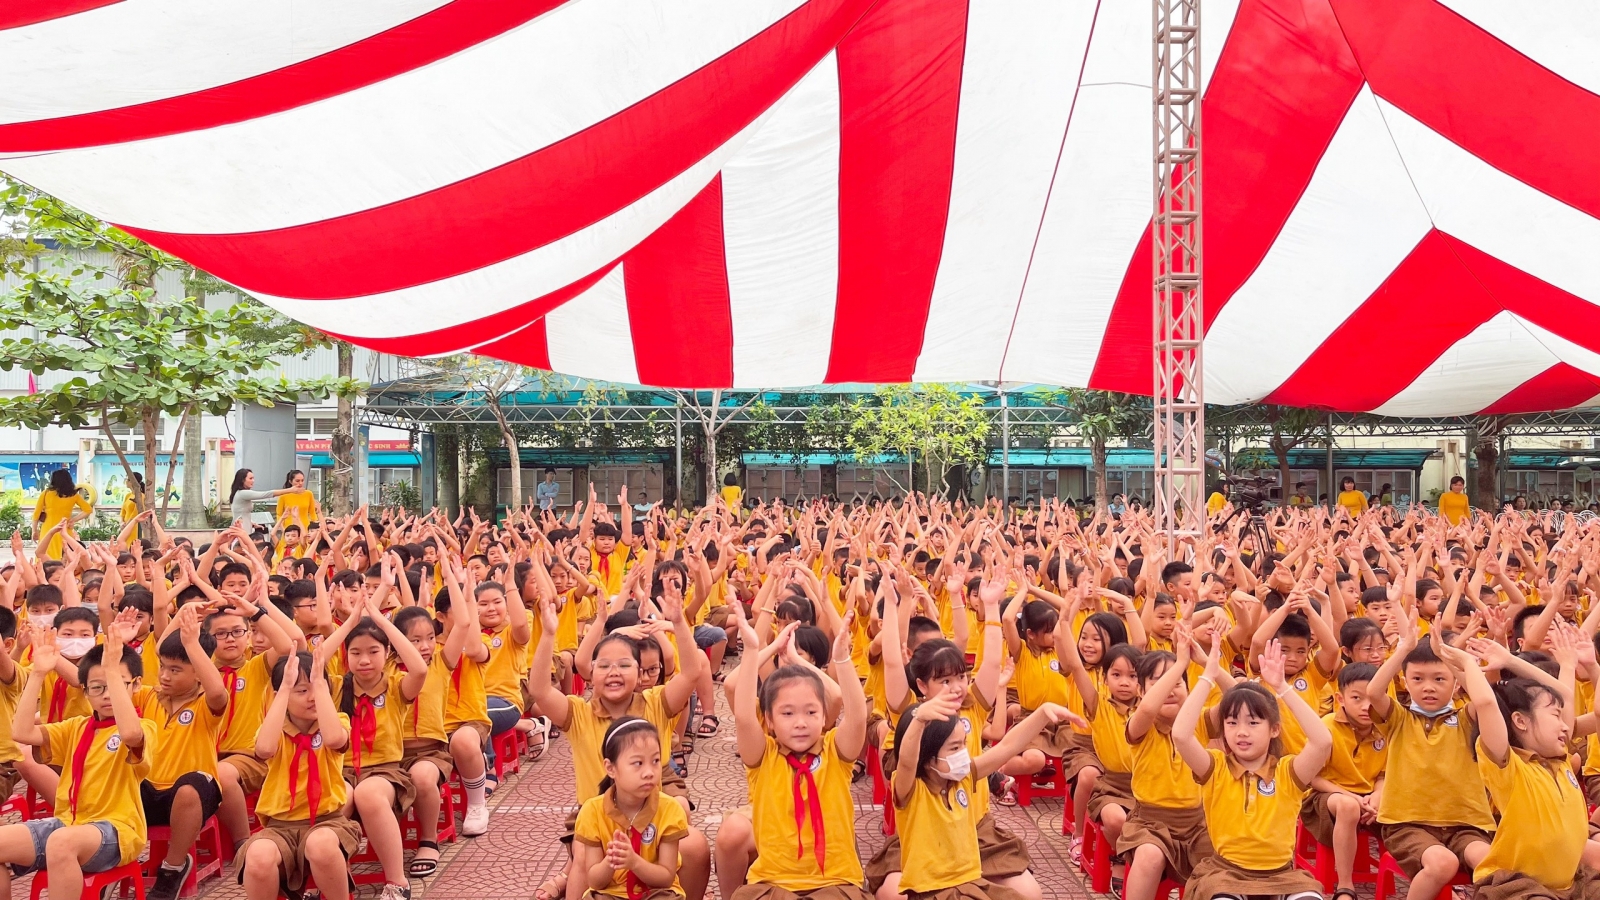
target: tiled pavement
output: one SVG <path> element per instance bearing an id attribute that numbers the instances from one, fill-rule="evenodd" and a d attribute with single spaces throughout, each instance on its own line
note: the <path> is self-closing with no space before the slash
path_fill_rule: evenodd
<path id="1" fill-rule="evenodd" d="M 557 738 L 541 761 L 523 764 L 522 774 L 510 776 L 489 800 L 493 810 L 489 834 L 475 839 L 462 839 L 443 847 L 441 870 L 428 880 L 412 879 L 413 897 L 423 900 L 519 900 L 533 897 L 537 887 L 566 863 L 566 848 L 557 840 L 564 818 L 575 801 L 568 741 Z M 1049 900 L 1088 900 L 1087 887 L 1067 861 L 1068 840 L 1060 834 L 1062 800 L 1036 798 L 1031 808 L 994 806 L 999 822 L 1023 838 L 1033 858 L 1033 871 Z M 721 703 L 722 727 L 717 737 L 699 739 L 689 759 L 689 786 L 697 808 L 691 820 L 714 841 L 722 810 L 746 803 L 746 782 L 734 749 L 732 717 Z M 882 844 L 882 809 L 871 804 L 870 781 L 864 780 L 856 786 L 858 848 L 864 864 Z M 221 880 L 214 879 L 202 886 L 202 896 L 210 900 L 244 900 L 231 868 Z M 31 879 L 22 878 L 13 887 L 13 900 L 26 899 Z M 359 898 L 375 898 L 378 888 L 369 885 L 356 893 Z M 714 873 L 708 898 L 720 898 Z"/>

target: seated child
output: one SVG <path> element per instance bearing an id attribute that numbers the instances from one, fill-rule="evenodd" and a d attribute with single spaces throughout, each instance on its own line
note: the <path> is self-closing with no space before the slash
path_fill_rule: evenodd
<path id="1" fill-rule="evenodd" d="M 138 655 L 124 654 L 122 641 L 87 650 L 79 664 L 79 677 L 90 705 L 90 714 L 43 725 L 38 723 L 39 701 L 47 673 L 52 672 L 60 658 L 53 629 L 36 625 L 31 636 L 34 663 L 12 721 L 12 739 L 34 748 L 43 764 L 63 767 L 54 816 L 0 827 L 0 890 L 8 896 L 13 876 L 46 869 L 52 898 L 75 900 L 81 896 L 84 873 L 102 872 L 137 860 L 148 839 L 138 784 L 149 772 L 155 745 L 155 725 L 138 717 L 130 693 L 143 673 Z"/>
<path id="2" fill-rule="evenodd" d="M 348 859 L 356 850 L 361 836 L 360 827 L 342 811 L 349 797 L 341 772 L 349 739 L 349 719 L 337 710 L 325 672 L 326 656 L 322 651 L 334 646 L 325 642 L 315 657 L 303 651 L 281 658 L 273 668 L 272 683 L 275 694 L 258 732 L 255 753 L 269 765 L 256 811 L 263 827 L 245 843 L 238 877 L 250 900 L 275 900 L 280 895 L 301 892 L 309 873 L 324 898 L 348 900 L 350 893 Z"/>
<path id="3" fill-rule="evenodd" d="M 585 897 L 594 900 L 604 897 L 622 900 L 683 900 L 685 895 L 678 878 L 678 844 L 688 833 L 688 820 L 680 805 L 663 796 L 659 789 L 661 737 L 654 724 L 643 718 L 623 715 L 610 724 L 600 745 L 606 773 L 599 784 L 600 794 L 584 802 L 574 824 L 574 851 L 587 878 Z"/>

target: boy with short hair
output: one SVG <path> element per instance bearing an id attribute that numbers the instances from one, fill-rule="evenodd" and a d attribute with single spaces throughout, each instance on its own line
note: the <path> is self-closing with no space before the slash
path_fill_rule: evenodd
<path id="1" fill-rule="evenodd" d="M 1381 802 L 1388 744 L 1371 719 L 1367 687 L 1377 673 L 1377 667 L 1368 663 L 1351 663 L 1340 671 L 1334 696 L 1336 709 L 1322 718 L 1333 736 L 1333 747 L 1329 759 L 1302 804 L 1301 817 L 1306 828 L 1319 843 L 1333 850 L 1337 883 L 1334 900 L 1342 894 L 1355 898 L 1353 874 L 1361 824 L 1374 822 Z"/>
<path id="2" fill-rule="evenodd" d="M 148 774 L 155 747 L 154 725 L 139 717 L 130 694 L 142 673 L 139 656 L 123 653 L 123 641 L 113 640 L 84 654 L 78 673 L 88 696 L 90 714 L 43 725 L 38 723 L 39 702 L 46 676 L 60 661 L 54 630 L 34 625 L 31 639 L 35 661 L 12 719 L 12 737 L 19 743 L 33 746 L 44 763 L 62 766 L 62 781 L 53 816 L 0 827 L 0 895 L 9 896 L 13 877 L 46 868 L 55 900 L 79 900 L 85 873 L 101 872 L 136 861 L 146 844 L 147 833 L 139 792 L 139 781 Z M 131 634 L 131 624 L 118 624 L 118 635 Z"/>
<path id="3" fill-rule="evenodd" d="M 1289 595 L 1289 599 L 1265 617 L 1252 637 L 1250 661 L 1258 660 L 1272 639 L 1277 639 L 1283 652 L 1285 684 L 1301 696 L 1308 706 L 1322 715 L 1332 711 L 1333 698 L 1331 685 L 1342 664 L 1337 635 L 1306 593 L 1297 589 Z M 1281 738 L 1284 754 L 1298 753 L 1305 745 L 1306 737 L 1285 701 L 1279 697 L 1281 720 Z M 1316 645 L 1313 653 L 1313 635 Z"/>
<path id="4" fill-rule="evenodd" d="M 1495 824 L 1473 751 L 1473 733 L 1468 712 L 1458 711 L 1453 703 L 1458 683 L 1453 670 L 1437 655 L 1431 643 L 1441 639 L 1436 632 L 1427 644 L 1419 645 L 1414 611 L 1403 622 L 1397 649 L 1366 685 L 1371 717 L 1388 744 L 1386 784 L 1376 816 L 1384 845 L 1411 881 L 1408 897 L 1433 899 L 1463 865 L 1471 872 L 1487 853 Z M 1403 671 L 1410 706 L 1401 706 L 1388 693 L 1389 684 Z"/>
<path id="5" fill-rule="evenodd" d="M 276 900 L 280 893 L 297 896 L 310 873 L 322 895 L 330 900 L 349 900 L 348 859 L 356 850 L 361 836 L 360 827 L 343 812 L 349 793 L 342 772 L 349 735 L 349 718 L 338 711 L 325 672 L 327 654 L 319 651 L 315 656 L 302 651 L 281 658 L 272 669 L 273 698 L 256 737 L 255 755 L 269 764 L 266 781 L 256 808 L 263 827 L 246 842 L 238 875 L 250 900 Z"/>
<path id="6" fill-rule="evenodd" d="M 222 678 L 211 658 L 216 641 L 201 629 L 199 604 L 183 606 L 159 644 L 159 677 L 156 700 L 146 714 L 156 724 L 159 753 L 152 760 L 150 772 L 140 789 L 148 824 L 171 827 L 166 857 L 162 862 L 149 896 L 154 900 L 175 900 L 193 866 L 190 852 L 205 822 L 216 814 L 222 800 L 217 778 L 217 737 L 223 713 L 228 709 L 228 698 Z"/>

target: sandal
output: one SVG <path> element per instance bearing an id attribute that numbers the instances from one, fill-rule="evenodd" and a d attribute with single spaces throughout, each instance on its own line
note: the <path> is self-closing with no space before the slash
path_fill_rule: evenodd
<path id="1" fill-rule="evenodd" d="M 1353 900 L 1358 900 L 1358 895 L 1354 889 L 1346 887 L 1341 887 L 1335 889 L 1328 900 L 1338 900 L 1341 896 L 1345 896 Z"/>
<path id="2" fill-rule="evenodd" d="M 537 716 L 529 720 L 535 723 L 533 729 L 527 733 L 528 747 L 526 755 L 530 761 L 537 761 L 543 756 L 549 744 L 551 728 L 551 722 L 547 717 Z"/>
<path id="3" fill-rule="evenodd" d="M 725 682 L 726 673 L 722 670 L 719 670 L 711 675 L 713 683 L 721 684 Z"/>
<path id="4" fill-rule="evenodd" d="M 720 728 L 720 720 L 713 714 L 705 714 L 697 730 L 697 736 L 707 738 L 715 736 L 718 732 Z"/>
<path id="5" fill-rule="evenodd" d="M 680 749 L 672 752 L 670 765 L 679 776 L 686 778 L 688 773 L 687 766 L 686 754 L 684 750 Z"/>
<path id="6" fill-rule="evenodd" d="M 535 891 L 535 900 L 563 900 L 567 887 L 567 877 L 564 873 L 547 879 Z"/>
<path id="7" fill-rule="evenodd" d="M 417 854 L 407 866 L 407 874 L 413 878 L 428 878 L 437 872 L 439 864 L 439 847 L 437 841 L 419 841 Z M 425 858 L 420 855 L 424 850 L 431 850 L 435 855 L 431 858 Z"/>
<path id="8" fill-rule="evenodd" d="M 1002 790 L 995 798 L 997 802 L 1004 806 L 1016 806 L 1018 802 L 1016 791 L 1016 782 L 1014 778 L 1010 776 L 1005 776 Z"/>

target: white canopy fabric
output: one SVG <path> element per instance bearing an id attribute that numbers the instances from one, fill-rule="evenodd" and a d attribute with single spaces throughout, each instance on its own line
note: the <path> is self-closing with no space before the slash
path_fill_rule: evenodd
<path id="1" fill-rule="evenodd" d="M 779 387 L 838 382 L 1026 381 L 1150 392 L 1151 10 L 1148 0 L 244 0 L 32 0 L 0 15 L 0 169 L 144 237 L 303 321 L 371 348 L 417 356 L 470 351 L 592 378 L 673 387 Z M 1206 393 L 1212 403 L 1272 402 L 1409 416 L 1529 411 L 1587 405 L 1600 394 L 1600 53 L 1600 8 L 1584 0 L 1206 0 L 1204 122 Z"/>

